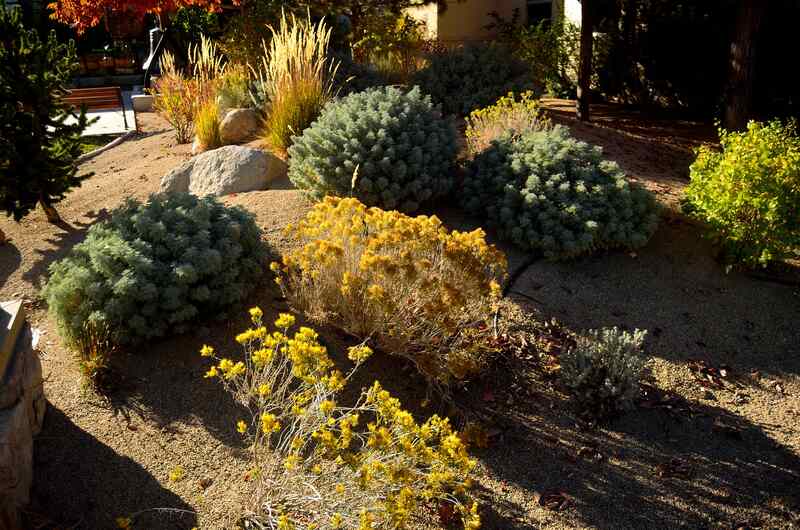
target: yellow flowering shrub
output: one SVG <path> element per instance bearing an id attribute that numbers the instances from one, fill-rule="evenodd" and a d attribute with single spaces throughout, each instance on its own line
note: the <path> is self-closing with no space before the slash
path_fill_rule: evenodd
<path id="1" fill-rule="evenodd" d="M 372 352 L 365 344 L 350 348 L 348 355 L 355 365 L 346 375 L 336 369 L 313 329 L 301 327 L 291 335 L 288 331 L 295 323 L 293 315 L 281 314 L 273 331 L 263 326 L 261 309 L 251 309 L 253 327 L 236 337 L 246 353 L 243 362 L 218 357 L 212 347 L 205 346 L 200 353 L 215 362 L 206 377 L 215 377 L 249 413 L 235 422 L 236 430 L 249 439 L 253 470 L 249 474 L 253 488 L 252 500 L 245 508 L 243 518 L 253 524 L 247 527 L 307 530 L 340 529 L 403 529 L 419 519 L 425 508 L 448 506 L 460 517 L 465 529 L 474 530 L 481 526 L 476 504 L 469 498 L 470 476 L 476 463 L 467 454 L 466 447 L 447 420 L 434 415 L 421 425 L 377 381 L 368 389 L 364 389 L 354 406 L 341 405 L 338 398 L 349 379 Z"/>
<path id="2" fill-rule="evenodd" d="M 538 100 L 530 90 L 520 94 L 519 100 L 513 91 L 502 97 L 490 106 L 472 111 L 466 122 L 465 136 L 470 153 L 474 155 L 481 152 L 490 146 L 492 141 L 503 135 L 509 134 L 517 136 L 529 131 L 535 131 L 550 128 L 550 120 L 543 113 Z"/>
<path id="3" fill-rule="evenodd" d="M 479 371 L 485 364 L 492 334 L 489 324 L 501 295 L 500 281 L 506 274 L 506 257 L 486 241 L 482 229 L 469 232 L 447 231 L 435 216 L 409 217 L 398 212 L 366 207 L 356 199 L 326 197 L 295 227 L 288 228 L 303 245 L 284 255 L 281 263 L 271 264 L 277 280 L 289 302 L 315 321 L 332 324 L 361 339 L 368 340 L 383 351 L 409 358 L 432 385 L 442 389 Z"/>

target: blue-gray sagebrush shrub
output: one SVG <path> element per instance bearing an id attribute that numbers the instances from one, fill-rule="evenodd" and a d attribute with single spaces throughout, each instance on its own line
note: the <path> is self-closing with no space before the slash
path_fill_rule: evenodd
<path id="1" fill-rule="evenodd" d="M 503 238 L 526 250 L 540 252 L 550 259 L 563 259 L 605 248 L 635 248 L 645 245 L 657 227 L 659 216 L 659 205 L 652 193 L 627 179 L 617 163 L 603 160 L 601 148 L 573 139 L 565 127 L 557 126 L 549 130 L 528 132 L 519 137 L 503 136 L 468 163 L 461 203 L 469 213 L 486 218 Z"/>
<path id="2" fill-rule="evenodd" d="M 353 94 L 327 104 L 320 116 L 301 136 L 293 138 L 293 144 L 289 149 L 289 178 L 298 187 L 319 200 L 327 195 L 344 197 L 353 195 L 366 205 L 412 212 L 425 202 L 448 193 L 453 186 L 453 173 L 457 152 L 456 130 L 451 121 L 443 118 L 428 98 L 416 87 L 407 92 L 393 87 L 380 87 Z"/>
<path id="3" fill-rule="evenodd" d="M 598 419 L 606 418 L 629 409 L 633 407 L 634 401 L 639 394 L 639 384 L 646 360 L 641 352 L 646 332 L 638 329 L 631 333 L 614 328 L 589 331 L 587 335 L 578 338 L 575 346 L 566 351 L 560 358 L 561 369 L 560 374 L 562 381 L 582 411 Z"/>
<path id="4" fill-rule="evenodd" d="M 445 113 L 467 117 L 472 111 L 492 104 L 500 97 L 512 92 L 521 92 L 532 87 L 527 66 L 514 57 L 510 50 L 500 44 L 474 44 L 463 47 L 434 52 L 430 55 L 427 65 L 414 76 L 413 82 L 421 88 L 423 92 L 430 95 L 435 103 L 440 105 Z"/>
<path id="5" fill-rule="evenodd" d="M 200 198 L 184 193 L 153 195 L 144 203 L 131 200 L 113 212 L 109 220 L 90 227 L 85 241 L 75 246 L 67 257 L 51 265 L 44 296 L 64 338 L 70 343 L 87 322 L 106 325 L 118 343 L 133 343 L 187 330 L 187 324 L 199 318 L 214 316 L 232 304 L 241 300 L 263 273 L 266 250 L 253 216 L 239 207 L 227 207 L 213 198 Z"/>

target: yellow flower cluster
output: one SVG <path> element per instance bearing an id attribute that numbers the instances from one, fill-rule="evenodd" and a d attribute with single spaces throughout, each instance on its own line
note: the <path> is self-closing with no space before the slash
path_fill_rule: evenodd
<path id="1" fill-rule="evenodd" d="M 327 197 L 298 224 L 287 229 L 302 242 L 302 246 L 284 255 L 281 263 L 270 265 L 287 299 L 314 320 L 330 323 L 356 336 L 373 340 L 382 350 L 409 357 L 428 379 L 437 385 L 448 386 L 454 379 L 460 380 L 480 369 L 487 336 L 475 330 L 485 330 L 501 295 L 500 282 L 506 275 L 506 257 L 486 240 L 482 229 L 469 232 L 448 231 L 435 216 L 409 217 L 398 212 L 366 207 L 356 199 Z"/>
<path id="2" fill-rule="evenodd" d="M 349 348 L 348 356 L 356 365 L 347 375 L 336 369 L 315 331 L 302 326 L 291 336 L 288 332 L 295 318 L 284 313 L 274 324 L 280 331 L 244 332 L 245 360 L 238 362 L 216 356 L 212 348 L 204 346 L 201 355 L 213 358 L 219 381 L 252 413 L 254 425 L 240 418 L 235 429 L 250 440 L 254 469 L 247 475 L 253 488 L 253 503 L 244 510 L 265 527 L 304 530 L 406 528 L 415 523 L 426 505 L 450 504 L 461 517 L 465 529 L 479 529 L 480 517 L 469 493 L 475 461 L 468 456 L 466 445 L 444 417 L 433 416 L 421 424 L 378 381 L 364 391 L 353 406 L 343 405 L 337 397 L 354 372 L 373 352 L 365 344 Z M 250 313 L 256 330 L 261 329 L 262 311 L 255 307 Z M 360 417 L 370 418 L 362 427 Z"/>
<path id="3" fill-rule="evenodd" d="M 470 152 L 476 154 L 490 146 L 492 141 L 504 134 L 520 135 L 528 131 L 542 130 L 550 127 L 550 120 L 543 115 L 539 102 L 531 91 L 525 91 L 518 100 L 514 93 L 510 92 L 496 101 L 493 105 L 480 109 L 474 110 L 467 119 L 465 134 Z"/>

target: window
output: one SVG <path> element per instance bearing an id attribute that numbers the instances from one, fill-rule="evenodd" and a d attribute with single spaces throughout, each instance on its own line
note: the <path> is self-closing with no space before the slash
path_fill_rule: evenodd
<path id="1" fill-rule="evenodd" d="M 527 24 L 530 26 L 534 26 L 544 22 L 548 24 L 552 17 L 553 12 L 552 0 L 527 0 Z"/>

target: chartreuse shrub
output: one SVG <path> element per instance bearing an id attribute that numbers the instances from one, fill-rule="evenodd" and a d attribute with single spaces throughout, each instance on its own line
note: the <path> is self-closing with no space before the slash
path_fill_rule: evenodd
<path id="1" fill-rule="evenodd" d="M 413 212 L 421 203 L 448 193 L 453 185 L 452 172 L 457 154 L 456 133 L 453 124 L 441 116 L 417 87 L 406 93 L 394 87 L 383 87 L 352 94 L 328 105 L 315 123 L 298 138 L 294 138 L 294 144 L 289 150 L 289 177 L 295 185 L 319 199 L 327 195 L 344 196 L 353 195 L 368 205 Z"/>
<path id="2" fill-rule="evenodd" d="M 507 273 L 505 256 L 486 242 L 482 230 L 467 233 L 447 231 L 436 217 L 409 217 L 397 212 L 368 208 L 354 198 L 343 199 L 328 197 L 312 209 L 304 220 L 288 230 L 301 241 L 301 246 L 283 256 L 282 264 L 273 263 L 272 268 L 277 274 L 276 280 L 291 304 L 317 322 L 331 324 L 371 343 L 383 351 L 410 359 L 433 386 L 444 392 L 448 386 L 480 371 L 488 360 L 492 333 L 488 331 L 500 293 L 499 281 Z"/>
<path id="3" fill-rule="evenodd" d="M 640 353 L 647 331 L 635 330 L 633 334 L 614 328 L 593 330 L 577 339 L 575 346 L 561 356 L 561 379 L 582 411 L 598 419 L 605 418 L 631 408 L 639 392 L 639 382 L 647 359 Z"/>
<path id="4" fill-rule="evenodd" d="M 49 279 L 43 293 L 65 339 L 71 344 L 79 338 L 87 321 L 112 330 L 116 343 L 133 343 L 186 330 L 189 323 L 199 318 L 214 315 L 242 299 L 262 273 L 265 250 L 252 215 L 238 207 L 226 207 L 213 198 L 200 198 L 184 193 L 153 195 L 145 204 L 131 200 L 113 212 L 111 219 L 91 227 L 84 242 L 75 246 L 67 257 L 51 265 Z"/>
<path id="5" fill-rule="evenodd" d="M 340 394 L 358 368 L 373 352 L 365 345 L 349 348 L 348 356 L 355 364 L 346 375 L 336 369 L 314 330 L 304 327 L 290 334 L 296 318 L 289 314 L 280 314 L 272 331 L 262 324 L 263 312 L 257 307 L 250 310 L 254 326 L 235 337 L 246 351 L 242 362 L 217 356 L 212 346 L 204 346 L 200 354 L 214 361 L 205 376 L 219 381 L 248 412 L 240 419 L 233 418 L 237 429 L 249 442 L 251 496 L 241 520 L 247 528 L 310 529 L 395 529 L 416 528 L 428 506 L 452 510 L 467 530 L 476 530 L 481 526 L 476 504 L 468 497 L 475 461 L 469 457 L 464 443 L 447 420 L 434 415 L 421 425 L 376 381 L 350 406 L 339 401 Z"/>
<path id="6" fill-rule="evenodd" d="M 530 131 L 544 130 L 550 126 L 550 120 L 543 114 L 538 101 L 534 96 L 532 91 L 527 91 L 520 94 L 519 99 L 512 91 L 487 107 L 472 111 L 466 122 L 465 136 L 470 153 L 477 154 L 490 146 L 491 142 L 507 134 L 519 136 Z"/>
<path id="7" fill-rule="evenodd" d="M 657 226 L 659 216 L 657 202 L 650 192 L 629 181 L 616 163 L 603 160 L 601 149 L 572 138 L 565 127 L 557 126 L 549 130 L 528 132 L 517 138 L 511 135 L 503 136 L 470 162 L 465 180 L 462 204 L 470 213 L 486 217 L 502 237 L 524 249 L 540 252 L 550 259 L 568 258 L 602 248 L 637 248 L 647 242 Z"/>
<path id="8" fill-rule="evenodd" d="M 785 123 L 774 121 L 767 123 L 750 122 L 746 131 L 738 132 L 720 131 L 721 151 L 705 147 L 699 149 L 696 160 L 690 168 L 691 181 L 686 190 L 684 206 L 691 214 L 707 223 L 714 237 L 722 246 L 728 260 L 750 266 L 766 265 L 772 261 L 800 257 L 800 141 L 795 122 Z"/>
<path id="9" fill-rule="evenodd" d="M 415 74 L 413 83 L 419 85 L 424 92 L 430 95 L 435 103 L 440 105 L 445 113 L 466 116 L 472 111 L 490 104 L 510 91 L 521 91 L 529 88 L 528 71 L 524 64 L 514 58 L 512 53 L 506 47 L 496 44 L 485 45 L 481 44 L 437 51 L 431 55 L 427 66 Z"/>

